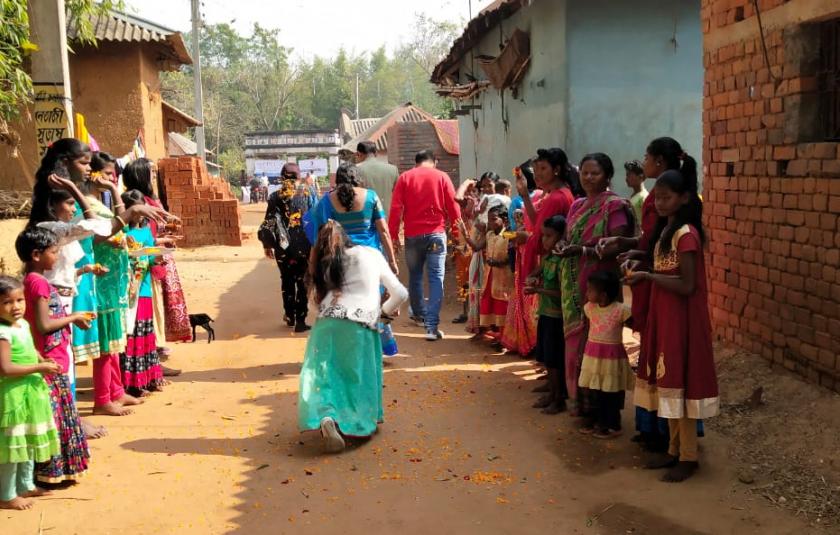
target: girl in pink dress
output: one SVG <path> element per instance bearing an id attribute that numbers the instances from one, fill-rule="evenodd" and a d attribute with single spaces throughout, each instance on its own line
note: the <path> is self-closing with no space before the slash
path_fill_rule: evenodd
<path id="1" fill-rule="evenodd" d="M 633 387 L 634 378 L 623 343 L 623 329 L 630 319 L 630 308 L 618 300 L 621 289 L 619 277 L 612 271 L 596 271 L 588 276 L 586 294 L 587 302 L 582 308 L 588 324 L 588 338 L 584 349 L 578 385 L 579 389 L 585 391 L 585 398 L 592 401 L 583 414 L 583 422 L 579 432 L 601 439 L 611 439 L 622 435 L 620 410 L 624 407 L 625 391 Z"/>

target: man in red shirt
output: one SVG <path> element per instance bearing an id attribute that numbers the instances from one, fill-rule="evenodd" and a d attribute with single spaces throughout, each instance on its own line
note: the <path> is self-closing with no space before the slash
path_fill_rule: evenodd
<path id="1" fill-rule="evenodd" d="M 413 319 L 424 324 L 427 340 L 434 341 L 443 338 L 443 333 L 438 329 L 440 309 L 442 301 L 447 239 L 446 234 L 447 224 L 455 224 L 461 217 L 460 209 L 455 200 L 455 191 L 450 177 L 445 173 L 436 169 L 436 160 L 432 150 L 424 150 L 416 154 L 415 161 L 417 166 L 399 177 L 395 186 L 388 220 L 390 233 L 396 249 L 400 249 L 400 224 L 404 224 L 406 260 L 409 271 L 409 293 Z M 427 270 L 429 290 L 428 303 L 423 294 L 423 267 Z"/>

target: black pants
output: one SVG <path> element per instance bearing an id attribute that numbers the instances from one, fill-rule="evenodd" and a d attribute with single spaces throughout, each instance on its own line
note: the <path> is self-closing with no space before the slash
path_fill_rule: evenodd
<path id="1" fill-rule="evenodd" d="M 621 416 L 620 412 L 623 408 L 625 403 L 625 392 L 606 392 L 580 387 L 578 390 L 578 400 L 581 414 L 587 422 L 603 430 L 621 430 Z"/>
<path id="2" fill-rule="evenodd" d="M 299 258 L 291 259 L 285 258 L 277 261 L 277 264 L 281 274 L 281 284 L 284 309 L 286 317 L 297 322 L 303 322 L 308 314 L 308 299 L 307 290 L 305 282 L 308 266 L 308 261 L 304 258 Z"/>

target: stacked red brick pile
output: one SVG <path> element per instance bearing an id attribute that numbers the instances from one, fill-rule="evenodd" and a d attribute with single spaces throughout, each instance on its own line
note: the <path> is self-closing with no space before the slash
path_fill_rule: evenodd
<path id="1" fill-rule="evenodd" d="M 775 0 L 760 0 L 765 30 L 766 56 L 753 4 L 747 0 L 704 0 L 702 15 L 705 34 L 704 161 L 706 166 L 705 209 L 710 237 L 711 310 L 717 335 L 826 387 L 840 391 L 840 181 L 840 145 L 818 129 L 825 113 L 813 114 L 822 95 L 817 67 L 819 28 L 814 25 L 836 12 L 837 3 Z"/>
<path id="2" fill-rule="evenodd" d="M 242 246 L 241 223 L 238 203 L 227 182 L 222 179 L 211 177 L 197 157 L 165 158 L 159 161 L 158 167 L 165 189 L 165 196 L 170 212 L 182 219 L 183 246 L 192 247 L 207 245 L 223 245 Z"/>

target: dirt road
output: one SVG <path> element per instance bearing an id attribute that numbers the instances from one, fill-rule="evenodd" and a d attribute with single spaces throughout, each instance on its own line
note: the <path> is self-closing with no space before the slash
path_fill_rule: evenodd
<path id="1" fill-rule="evenodd" d="M 727 443 L 714 435 L 702 440 L 704 466 L 695 480 L 677 487 L 658 482 L 655 474 L 640 469 L 641 457 L 627 437 L 606 443 L 578 435 L 569 416 L 544 416 L 530 408 L 534 375 L 527 362 L 493 354 L 457 335 L 435 344 L 421 340 L 421 330 L 400 319 L 395 328 L 404 356 L 394 359 L 385 374 L 386 423 L 372 440 L 337 456 L 321 456 L 317 435 L 300 435 L 296 428 L 297 377 L 306 340 L 281 324 L 279 277 L 273 264 L 260 259 L 260 248 L 252 240 L 243 248 L 210 248 L 179 252 L 178 262 L 192 312 L 205 312 L 216 318 L 217 342 L 176 345 L 170 365 L 186 370 L 165 392 L 153 396 L 129 418 L 93 417 L 94 422 L 107 425 L 111 436 L 92 442 L 92 469 L 86 481 L 39 502 L 31 512 L 0 512 L 3 534 L 210 533 L 305 533 L 448 534 L 495 533 L 527 534 L 724 533 L 803 533 L 806 526 L 745 493 L 727 462 Z M 81 411 L 89 415 L 92 400 L 89 368 L 81 370 Z M 245 222 L 255 224 L 258 208 L 248 208 Z M 626 410 L 625 425 L 632 430 L 632 411 Z M 451 305 L 444 316 L 446 322 L 456 314 Z"/>

